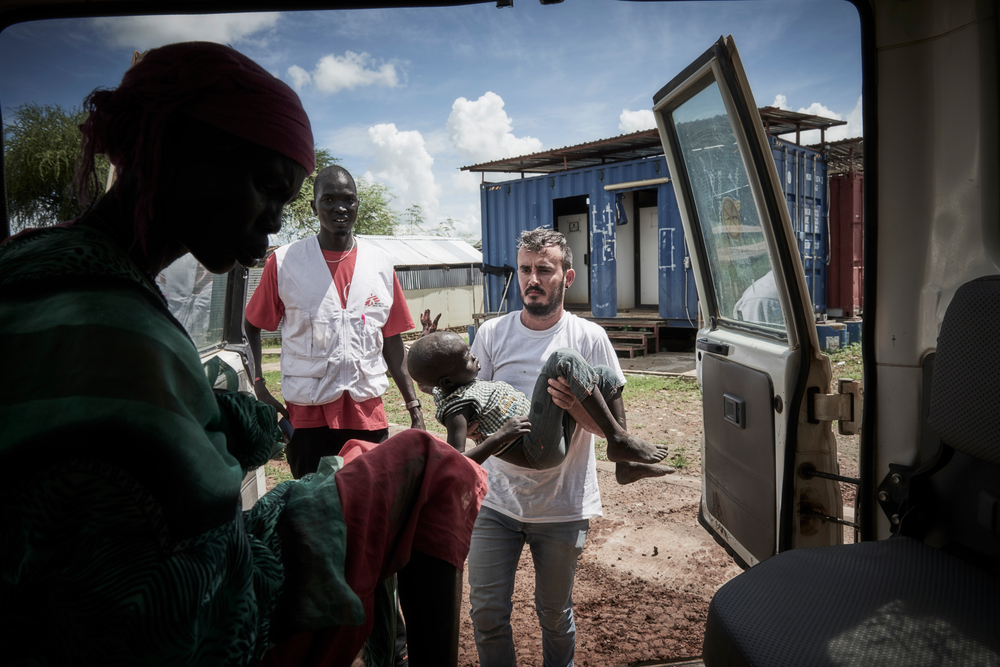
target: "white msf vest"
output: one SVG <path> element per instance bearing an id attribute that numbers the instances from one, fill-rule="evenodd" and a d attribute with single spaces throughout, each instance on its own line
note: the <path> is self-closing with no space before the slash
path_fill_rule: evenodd
<path id="1" fill-rule="evenodd" d="M 299 405 L 322 405 L 339 399 L 346 390 L 356 402 L 381 396 L 388 389 L 387 366 L 384 360 L 382 328 L 387 321 L 393 299 L 393 262 L 386 253 L 357 239 L 356 263 L 349 290 L 346 309 L 341 307 L 341 300 L 316 237 L 312 236 L 275 250 L 278 293 L 284 305 L 284 316 L 282 328 L 281 385 L 284 400 Z"/>

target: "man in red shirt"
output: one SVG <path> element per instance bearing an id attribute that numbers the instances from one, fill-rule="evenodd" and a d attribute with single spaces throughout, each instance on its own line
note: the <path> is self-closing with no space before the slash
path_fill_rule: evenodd
<path id="1" fill-rule="evenodd" d="M 312 207 L 320 222 L 320 233 L 278 249 L 268 258 L 260 283 L 245 310 L 246 330 L 258 375 L 253 382 L 258 399 L 273 405 L 292 423 L 294 431 L 285 453 L 295 479 L 316 471 L 322 456 L 337 455 L 348 440 L 355 439 L 378 443 L 388 438 L 388 423 L 381 397 L 388 385 L 386 371 L 395 379 L 411 417 L 411 428 L 424 429 L 421 406 L 405 365 L 405 350 L 400 334 L 415 327 L 389 255 L 353 236 L 359 205 L 354 179 L 344 168 L 335 165 L 323 169 L 315 179 Z M 282 391 L 286 406 L 272 396 L 261 376 L 261 330 L 275 331 L 282 320 Z M 397 609 L 396 665 L 407 665 L 405 628 Z"/>
<path id="2" fill-rule="evenodd" d="M 312 206 L 322 226 L 318 234 L 279 249 L 268 259 L 259 285 L 246 308 L 246 331 L 258 370 L 261 363 L 260 330 L 276 330 L 282 319 L 282 388 L 287 408 L 272 397 L 259 372 L 254 384 L 258 399 L 274 405 L 290 420 L 295 431 L 285 453 L 295 478 L 316 471 L 320 457 L 338 454 L 343 444 L 351 438 L 380 443 L 388 437 L 388 423 L 381 397 L 387 385 L 385 370 L 396 381 L 411 417 L 411 428 L 425 428 L 419 402 L 404 362 L 405 350 L 400 334 L 415 327 L 389 256 L 351 235 L 359 207 L 354 178 L 343 168 L 331 165 L 316 176 Z"/>

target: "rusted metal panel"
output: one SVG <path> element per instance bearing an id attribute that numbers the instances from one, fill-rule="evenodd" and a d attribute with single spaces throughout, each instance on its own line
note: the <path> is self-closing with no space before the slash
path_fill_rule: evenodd
<path id="1" fill-rule="evenodd" d="M 863 252 L 864 200 L 864 174 L 859 171 L 830 176 L 830 213 L 831 229 L 829 279 L 829 308 L 841 311 L 844 317 L 858 317 L 863 311 L 863 291 L 864 275 Z"/>

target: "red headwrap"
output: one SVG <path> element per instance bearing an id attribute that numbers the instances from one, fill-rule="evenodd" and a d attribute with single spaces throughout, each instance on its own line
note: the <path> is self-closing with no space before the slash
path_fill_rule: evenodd
<path id="1" fill-rule="evenodd" d="M 81 127 L 85 140 L 80 186 L 92 174 L 93 154 L 106 154 L 117 168 L 133 172 L 138 180 L 139 200 L 135 214 L 137 237 L 142 241 L 152 212 L 152 202 L 158 178 L 164 130 L 173 116 L 182 114 L 283 154 L 301 165 L 310 173 L 314 170 L 315 160 L 310 123 L 297 95 L 289 86 L 270 74 L 252 60 L 228 46 L 205 42 L 188 42 L 168 45 L 150 51 L 126 73 L 118 89 L 94 91 L 84 102 L 91 114 Z"/>
<path id="2" fill-rule="evenodd" d="M 315 161 L 310 123 L 297 95 L 288 85 L 273 76 L 252 60 L 230 47 L 208 42 L 188 42 L 164 46 L 150 51 L 126 73 L 118 90 L 127 89 L 147 106 L 165 115 L 175 109 L 186 115 L 286 155 L 300 164 L 310 173 L 314 170 Z"/>

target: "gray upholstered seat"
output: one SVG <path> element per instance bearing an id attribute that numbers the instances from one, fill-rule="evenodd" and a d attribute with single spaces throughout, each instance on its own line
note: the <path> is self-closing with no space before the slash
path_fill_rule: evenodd
<path id="1" fill-rule="evenodd" d="M 706 666 L 883 666 L 1000 665 L 1000 381 L 1000 275 L 971 281 L 958 290 L 944 318 L 934 365 L 929 423 L 944 443 L 937 456 L 913 475 L 898 534 L 884 541 L 785 552 L 764 561 L 723 586 L 712 600 L 706 625 L 704 656 Z"/>

